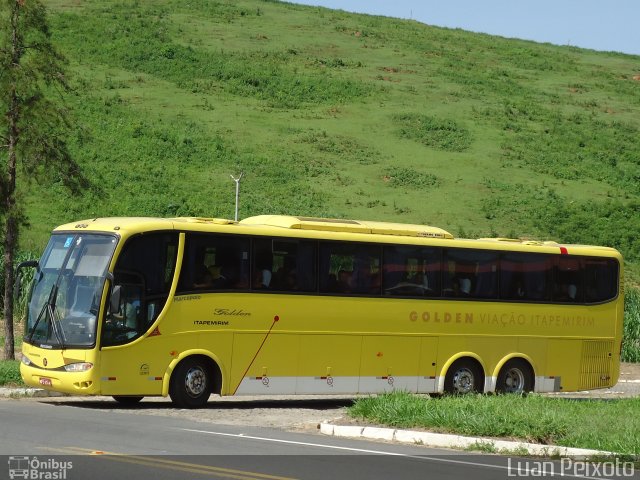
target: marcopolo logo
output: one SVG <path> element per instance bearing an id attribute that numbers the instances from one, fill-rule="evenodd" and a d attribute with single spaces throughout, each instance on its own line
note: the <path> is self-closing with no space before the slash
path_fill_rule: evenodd
<path id="1" fill-rule="evenodd" d="M 41 480 L 64 480 L 68 478 L 67 471 L 72 469 L 73 466 L 71 461 L 62 461 L 51 458 L 41 459 L 37 457 L 19 456 L 10 456 L 8 460 L 9 476 L 11 480 L 20 478 L 24 479 Z"/>

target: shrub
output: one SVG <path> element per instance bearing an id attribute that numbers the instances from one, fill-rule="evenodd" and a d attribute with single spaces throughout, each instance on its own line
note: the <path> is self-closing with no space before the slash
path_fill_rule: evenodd
<path id="1" fill-rule="evenodd" d="M 403 138 L 407 138 L 418 141 L 429 147 L 449 151 L 465 151 L 471 144 L 472 138 L 471 134 L 468 130 L 452 120 L 444 120 L 425 115 L 417 114 L 394 115 L 394 121 L 400 123 L 399 135 Z"/>
<path id="2" fill-rule="evenodd" d="M 640 362 L 640 290 L 634 288 L 630 288 L 626 292 L 625 299 L 624 334 L 623 340 L 622 361 L 629 362 Z"/>
<path id="3" fill-rule="evenodd" d="M 19 362 L 10 360 L 11 361 L 0 361 L 0 385 L 21 385 L 23 384 L 19 370 Z"/>
<path id="4" fill-rule="evenodd" d="M 413 169 L 400 167 L 392 167 L 385 170 L 385 174 L 383 178 L 388 182 L 388 185 L 395 187 L 406 187 L 418 189 L 429 187 L 437 187 L 441 182 L 439 178 L 435 175 L 427 173 L 423 173 Z"/>

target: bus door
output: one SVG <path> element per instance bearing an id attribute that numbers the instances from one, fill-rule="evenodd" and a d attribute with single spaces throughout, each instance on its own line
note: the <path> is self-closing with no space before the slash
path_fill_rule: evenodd
<path id="1" fill-rule="evenodd" d="M 171 358 L 167 354 L 171 347 L 167 330 L 153 325 L 166 305 L 173 280 L 178 250 L 178 234 L 161 232 L 134 236 L 125 244 L 116 263 L 112 293 L 102 327 L 100 343 L 100 364 L 101 393 L 108 395 L 148 395 L 161 393 L 164 373 Z"/>

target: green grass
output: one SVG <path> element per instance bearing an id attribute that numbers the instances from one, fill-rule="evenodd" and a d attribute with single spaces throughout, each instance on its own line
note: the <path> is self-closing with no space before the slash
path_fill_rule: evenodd
<path id="1" fill-rule="evenodd" d="M 400 428 L 424 428 L 434 431 L 476 436 L 520 439 L 528 442 L 611 451 L 625 455 L 640 455 L 640 398 L 605 401 L 579 401 L 534 395 L 522 396 L 512 395 L 490 396 L 447 396 L 439 398 L 421 397 L 402 392 L 393 393 L 360 399 L 348 410 L 350 416 L 379 424 Z"/>
<path id="2" fill-rule="evenodd" d="M 634 288 L 626 290 L 625 297 L 625 308 L 624 333 L 622 355 L 622 361 L 629 362 L 640 362 L 640 291 Z"/>
<path id="3" fill-rule="evenodd" d="M 24 386 L 23 382 L 20 375 L 19 369 L 20 361 L 2 360 L 0 363 L 0 386 Z"/>

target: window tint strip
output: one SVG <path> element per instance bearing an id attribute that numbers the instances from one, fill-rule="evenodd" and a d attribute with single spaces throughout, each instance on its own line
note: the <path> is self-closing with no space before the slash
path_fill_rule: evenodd
<path id="1" fill-rule="evenodd" d="M 198 291 L 253 291 L 265 293 L 291 293 L 377 297 L 436 298 L 535 303 L 557 303 L 594 304 L 612 300 L 618 296 L 619 266 L 616 259 L 608 258 L 455 248 L 444 248 L 415 245 L 398 245 L 315 240 L 281 237 L 252 237 L 218 234 L 187 233 L 183 265 L 178 288 L 179 293 Z"/>

